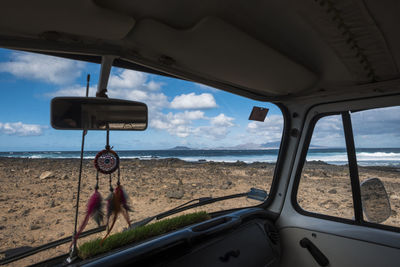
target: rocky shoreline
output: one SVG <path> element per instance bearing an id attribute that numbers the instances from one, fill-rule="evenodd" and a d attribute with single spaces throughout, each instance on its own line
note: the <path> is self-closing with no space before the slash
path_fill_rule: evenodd
<path id="1" fill-rule="evenodd" d="M 79 159 L 29 159 L 1 158 L 0 163 L 0 251 L 3 252 L 0 256 L 5 257 L 5 250 L 10 255 L 10 249 L 33 247 L 70 236 L 73 230 L 79 163 Z M 130 214 L 131 219 L 136 221 L 172 208 L 194 198 L 205 197 L 214 197 L 237 193 L 247 192 L 252 186 L 269 191 L 274 173 L 274 164 L 256 162 L 249 164 L 242 162 L 229 163 L 213 162 L 188 162 L 172 159 L 152 159 L 148 160 L 130 159 L 121 159 L 121 182 L 130 198 L 130 204 L 133 210 Z M 302 208 L 331 212 L 333 216 L 351 216 L 344 211 L 352 205 L 347 186 L 348 171 L 346 166 L 329 165 L 323 162 L 307 162 L 299 189 L 298 200 Z M 390 196 L 393 211 L 400 210 L 400 183 L 398 170 L 384 167 L 361 167 L 360 178 L 377 177 L 382 179 Z M 80 210 L 80 219 L 84 216 L 86 202 L 93 190 L 96 172 L 92 160 L 84 160 L 83 165 Z M 238 207 L 252 206 L 261 203 L 253 200 L 242 198 L 222 202 L 196 209 L 194 211 L 204 210 L 208 212 Z M 31 264 L 68 251 L 68 244 L 54 249 L 50 252 L 44 252 L 16 264 Z M 108 176 L 100 175 L 100 191 L 104 198 L 108 195 Z M 121 217 L 114 231 L 120 231 L 126 226 Z M 390 223 L 400 225 L 399 215 L 390 217 Z M 86 229 L 97 227 L 94 222 L 90 222 Z M 116 174 L 112 183 L 116 184 Z"/>

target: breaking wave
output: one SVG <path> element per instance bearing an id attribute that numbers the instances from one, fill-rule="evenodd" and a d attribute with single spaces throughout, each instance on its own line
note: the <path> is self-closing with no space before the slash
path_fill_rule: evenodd
<path id="1" fill-rule="evenodd" d="M 144 160 L 171 158 L 177 158 L 185 161 L 200 162 L 210 161 L 221 162 L 233 162 L 240 161 L 248 163 L 257 162 L 265 162 L 272 163 L 276 162 L 278 155 L 278 149 L 272 149 L 268 150 L 186 150 L 182 151 L 172 150 L 152 150 L 130 151 L 117 151 L 121 159 L 132 159 L 136 158 Z M 379 148 L 377 149 L 360 149 L 357 153 L 357 160 L 360 165 L 400 166 L 400 148 Z M 0 152 L 0 157 L 19 158 L 42 159 L 52 158 L 55 159 L 71 159 L 80 157 L 80 151 L 40 151 L 36 152 Z M 309 149 L 307 156 L 307 161 L 323 161 L 327 163 L 340 165 L 347 164 L 347 154 L 345 149 Z M 84 159 L 93 159 L 98 151 L 86 151 L 84 155 Z"/>
<path id="2" fill-rule="evenodd" d="M 400 165 L 400 153 L 390 152 L 357 152 L 356 154 L 359 165 L 379 165 L 386 166 L 393 165 L 397 166 Z M 309 153 L 307 156 L 307 161 L 322 161 L 333 164 L 348 164 L 347 152 L 331 153 L 316 153 Z"/>

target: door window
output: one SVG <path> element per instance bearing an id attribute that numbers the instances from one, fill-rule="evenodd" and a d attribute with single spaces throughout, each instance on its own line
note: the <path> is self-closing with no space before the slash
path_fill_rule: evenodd
<path id="1" fill-rule="evenodd" d="M 400 107 L 390 107 L 354 112 L 350 112 L 350 128 L 353 132 L 345 134 L 341 115 L 331 115 L 323 117 L 317 121 L 312 135 L 305 163 L 301 175 L 297 192 L 297 202 L 299 207 L 309 215 L 316 216 L 320 215 L 353 220 L 360 217 L 355 223 L 371 226 L 383 227 L 389 229 L 400 226 Z M 351 151 L 355 148 L 355 160 L 349 162 L 347 151 Z M 355 201 L 361 203 L 361 205 L 354 205 Z M 354 140 L 354 147 L 351 144 L 350 140 Z M 346 137 L 349 142 L 346 146 Z M 360 214 L 357 218 L 356 214 Z"/>
<path id="2" fill-rule="evenodd" d="M 377 177 L 383 184 L 389 198 L 390 206 L 390 218 L 379 223 L 386 225 L 400 227 L 400 132 L 400 107 L 389 107 L 356 112 L 351 114 L 357 158 L 360 183 Z M 364 211 L 364 220 L 374 222 L 373 218 L 368 218 Z M 375 206 L 383 210 L 384 208 L 380 207 L 378 202 L 374 202 Z M 369 203 L 364 200 L 363 206 L 366 207 Z"/>
<path id="3" fill-rule="evenodd" d="M 344 135 L 341 119 L 339 115 L 322 117 L 316 124 L 301 177 L 297 197 L 298 203 L 301 208 L 308 212 L 349 219 L 354 218 L 354 213 L 351 187 Z"/>

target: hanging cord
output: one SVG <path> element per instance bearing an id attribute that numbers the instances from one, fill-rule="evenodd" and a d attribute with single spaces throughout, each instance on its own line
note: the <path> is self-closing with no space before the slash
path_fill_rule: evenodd
<path id="1" fill-rule="evenodd" d="M 76 259 L 77 257 L 76 241 L 75 238 L 77 231 L 77 227 L 79 208 L 80 193 L 81 183 L 82 172 L 83 162 L 84 147 L 85 137 L 87 133 L 87 130 L 83 130 L 82 135 L 81 147 L 80 156 L 80 163 L 78 179 L 77 197 L 75 215 L 74 229 L 73 240 L 73 244 L 70 253 L 69 257 L 67 258 L 67 262 L 70 263 Z M 86 98 L 87 96 L 88 98 L 89 90 L 90 74 L 87 75 Z"/>
<path id="2" fill-rule="evenodd" d="M 109 176 L 109 183 L 110 189 L 109 189 L 111 193 L 113 193 L 113 189 L 114 190 L 112 186 L 112 177 L 110 173 Z"/>
<path id="3" fill-rule="evenodd" d="M 97 171 L 96 174 L 96 183 L 95 190 L 98 190 L 99 188 L 99 184 L 98 186 L 99 182 L 99 171 Z"/>
<path id="4" fill-rule="evenodd" d="M 120 184 L 120 168 L 118 165 L 118 173 L 117 182 L 117 186 L 121 185 Z"/>
<path id="5" fill-rule="evenodd" d="M 90 78 L 90 74 L 87 75 L 87 80 L 86 93 L 86 97 L 88 97 L 89 93 L 89 88 Z"/>
<path id="6" fill-rule="evenodd" d="M 108 122 L 106 126 L 107 130 L 106 139 L 106 144 L 105 149 L 110 150 L 109 139 L 109 127 Z M 112 178 L 111 174 L 109 174 L 109 179 L 110 191 L 112 194 L 113 190 L 112 183 Z"/>
<path id="7" fill-rule="evenodd" d="M 106 139 L 106 144 L 105 149 L 110 150 L 109 139 L 109 127 L 108 122 L 106 126 L 107 130 Z"/>

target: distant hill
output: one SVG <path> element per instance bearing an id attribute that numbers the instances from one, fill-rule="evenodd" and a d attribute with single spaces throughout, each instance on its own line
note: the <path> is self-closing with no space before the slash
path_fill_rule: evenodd
<path id="1" fill-rule="evenodd" d="M 275 142 L 270 142 L 263 144 L 259 145 L 263 148 L 275 149 L 279 149 L 281 142 L 282 141 L 277 141 Z"/>
<path id="2" fill-rule="evenodd" d="M 168 149 L 171 150 L 191 150 L 193 149 L 185 146 L 175 146 L 175 147 Z"/>
<path id="3" fill-rule="evenodd" d="M 259 144 L 249 143 L 244 143 L 246 144 L 242 144 L 231 147 L 226 148 L 226 149 L 233 150 L 255 150 L 262 149 Z"/>
<path id="4" fill-rule="evenodd" d="M 280 141 L 276 141 L 278 142 L 271 142 L 263 144 L 247 143 L 234 146 L 230 147 L 219 147 L 215 149 L 224 150 L 252 150 L 271 149 L 279 149 L 280 145 Z"/>
<path id="5" fill-rule="evenodd" d="M 233 146 L 229 147 L 224 147 L 208 148 L 205 150 L 253 150 L 272 149 L 279 149 L 281 141 L 277 141 L 275 142 L 270 142 L 262 144 L 248 143 Z M 167 150 L 196 150 L 196 149 L 184 146 L 176 146 L 174 147 Z M 203 148 L 198 148 L 201 149 Z"/>

